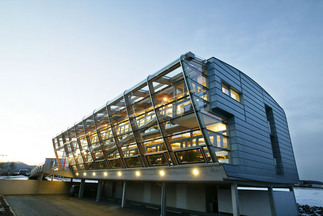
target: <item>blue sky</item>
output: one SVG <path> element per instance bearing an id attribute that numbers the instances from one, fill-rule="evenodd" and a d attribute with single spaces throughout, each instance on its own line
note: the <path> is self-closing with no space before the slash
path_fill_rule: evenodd
<path id="1" fill-rule="evenodd" d="M 0 0 L 0 123 L 0 154 L 6 154 L 0 160 L 18 160 L 30 163 L 40 163 L 47 157 L 54 157 L 51 138 L 115 97 L 186 52 L 191 51 L 204 58 L 214 56 L 234 66 L 247 74 L 267 90 L 285 110 L 287 116 L 299 173 L 301 179 L 314 179 L 323 181 L 323 171 L 320 166 L 323 162 L 323 84 L 323 1 L 182 1 L 55 1 L 18 1 Z"/>

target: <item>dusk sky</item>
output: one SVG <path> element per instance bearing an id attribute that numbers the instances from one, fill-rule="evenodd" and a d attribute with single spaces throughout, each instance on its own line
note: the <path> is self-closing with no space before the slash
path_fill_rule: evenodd
<path id="1" fill-rule="evenodd" d="M 323 181 L 323 5 L 323 1 L 310 0 L 304 1 L 187 1 L 181 0 L 147 1 L 23 1 L 0 0 L 0 139 L 0 161 L 20 161 L 32 164 L 44 162 L 45 157 L 54 157 L 52 138 L 98 108 L 144 79 L 188 51 L 204 58 L 216 57 L 232 65 L 248 75 L 263 87 L 282 107 L 286 113 L 300 178 Z"/>

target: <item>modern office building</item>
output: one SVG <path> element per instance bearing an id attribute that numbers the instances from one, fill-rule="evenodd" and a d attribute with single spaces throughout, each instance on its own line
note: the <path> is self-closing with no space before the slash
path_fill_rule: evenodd
<path id="1" fill-rule="evenodd" d="M 296 214 L 295 197 L 291 186 L 299 180 L 287 122 L 284 111 L 270 95 L 258 84 L 248 76 L 232 66 L 216 58 L 200 59 L 190 52 L 183 55 L 159 71 L 151 75 L 113 100 L 84 118 L 79 122 L 53 138 L 54 151 L 62 169 L 69 167 L 75 178 L 99 180 L 98 189 L 98 199 L 105 197 L 120 198 L 124 206 L 124 200 L 160 206 L 163 215 L 167 209 L 196 212 L 227 213 L 250 215 L 265 215 Z M 267 188 L 268 190 L 250 190 L 242 186 Z M 271 188 L 290 188 L 288 192 L 276 191 Z M 284 200 L 284 208 L 280 199 Z"/>

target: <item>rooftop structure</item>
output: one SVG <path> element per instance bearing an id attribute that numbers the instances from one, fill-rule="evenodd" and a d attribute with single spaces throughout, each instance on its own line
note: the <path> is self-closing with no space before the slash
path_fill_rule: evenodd
<path id="1" fill-rule="evenodd" d="M 284 111 L 265 90 L 249 77 L 237 69 L 222 61 L 213 57 L 207 60 L 196 57 L 193 53 L 189 52 L 138 84 L 111 101 L 60 134 L 53 138 L 54 150 L 58 161 L 62 169 L 70 168 L 75 178 L 124 181 L 132 181 L 180 183 L 208 183 L 220 185 L 249 186 L 265 186 L 288 187 L 298 182 L 298 175 L 286 118 Z M 201 210 L 208 211 L 206 206 Z"/>

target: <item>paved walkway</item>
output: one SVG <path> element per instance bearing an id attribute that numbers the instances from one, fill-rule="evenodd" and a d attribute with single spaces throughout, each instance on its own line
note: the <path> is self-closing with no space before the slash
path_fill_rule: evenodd
<path id="1" fill-rule="evenodd" d="M 80 199 L 63 195 L 6 195 L 5 198 L 17 216 L 75 216 L 87 216 L 85 215 L 94 216 L 155 216 L 159 216 L 160 212 L 157 210 L 144 208 L 142 207 L 128 206 L 125 208 L 121 208 L 119 203 L 109 202 L 101 202 L 97 203 L 92 199 Z"/>

